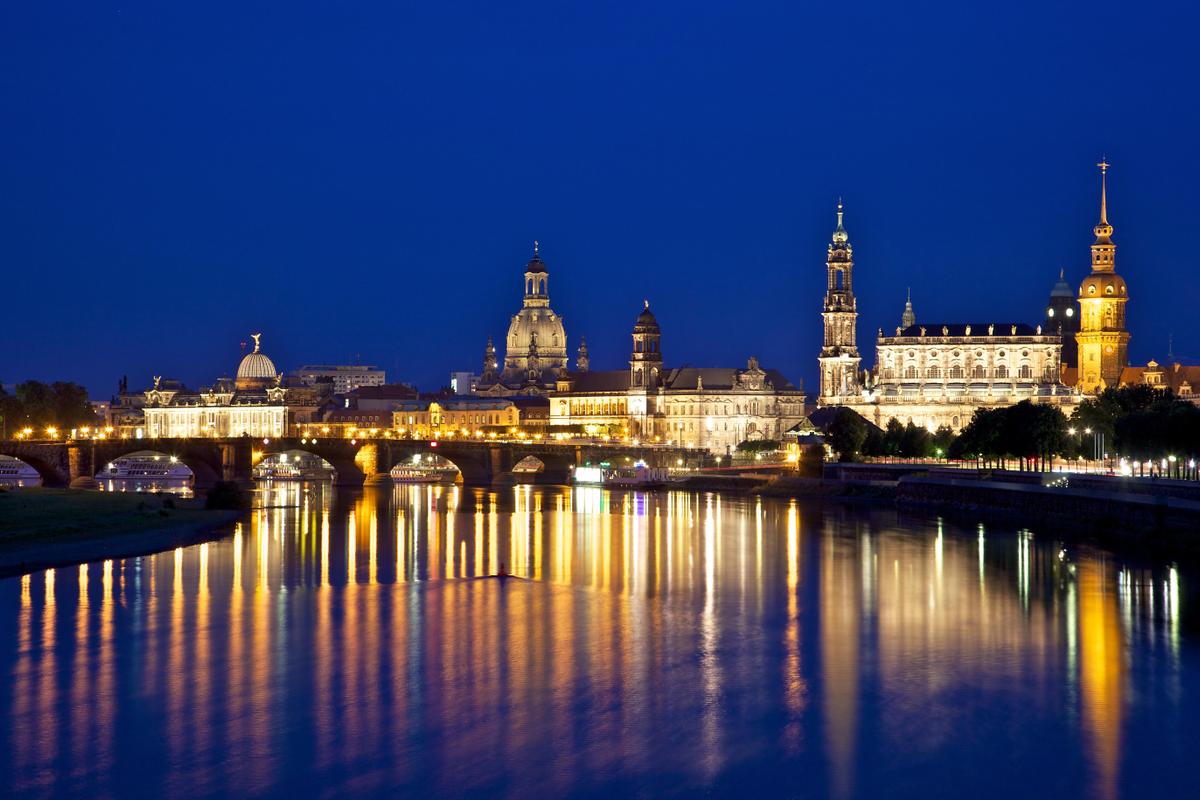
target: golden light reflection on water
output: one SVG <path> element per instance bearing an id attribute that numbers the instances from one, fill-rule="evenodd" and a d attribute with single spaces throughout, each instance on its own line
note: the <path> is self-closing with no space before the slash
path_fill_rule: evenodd
<path id="1" fill-rule="evenodd" d="M 1078 721 L 1086 748 L 1079 756 L 1098 796 L 1116 796 L 1122 779 L 1130 639 L 1163 643 L 1175 682 L 1181 665 L 1180 578 L 1177 568 L 1130 570 L 1087 550 L 1073 555 L 1032 533 L 955 529 L 940 520 L 907 519 L 890 510 L 861 511 L 689 493 L 631 494 L 521 486 L 494 492 L 412 484 L 335 498 L 328 488 L 295 484 L 266 486 L 257 509 L 225 539 L 150 556 L 24 576 L 11 585 L 13 619 L 0 630 L 0 652 L 12 674 L 5 719 L 8 765 L 22 790 L 111 789 L 123 762 L 112 746 L 118 716 L 134 708 L 170 774 L 150 772 L 158 791 L 171 794 L 267 791 L 292 775 L 359 776 L 344 788 L 366 793 L 399 787 L 456 793 L 485 788 L 520 764 L 523 779 L 552 794 L 570 793 L 578 775 L 665 771 L 704 787 L 755 753 L 778 759 L 820 758 L 826 794 L 845 798 L 866 791 L 862 772 L 874 749 L 930 754 L 961 745 L 963 691 Z"/>

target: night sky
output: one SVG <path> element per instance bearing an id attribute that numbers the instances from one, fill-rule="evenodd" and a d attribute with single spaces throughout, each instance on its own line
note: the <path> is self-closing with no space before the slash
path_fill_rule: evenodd
<path id="1" fill-rule="evenodd" d="M 242 342 L 257 330 L 278 368 L 359 358 L 432 391 L 453 368 L 478 370 L 487 335 L 501 342 L 521 298 L 522 272 L 536 238 L 549 268 L 552 307 L 565 317 L 571 353 L 585 334 L 595 368 L 625 367 L 631 327 L 645 296 L 660 319 L 667 365 L 742 365 L 750 354 L 815 390 L 825 252 L 840 194 L 854 250 L 864 364 L 877 328 L 895 328 L 910 284 L 919 321 L 1018 320 L 1036 323 L 1061 266 L 1074 286 L 1086 273 L 1097 213 L 1100 155 L 1111 161 L 1109 206 L 1120 272 L 1130 284 L 1131 362 L 1164 359 L 1171 332 L 1177 357 L 1200 362 L 1197 324 L 1200 112 L 1196 89 L 1198 12 L 1188 4 L 847 3 L 427 4 L 156 2 L 114 3 L 7 2 L 0 9 L 0 255 L 5 301 L 0 381 L 74 379 L 106 398 L 124 373 L 136 389 L 160 373 L 199 386 L 236 370 Z"/>

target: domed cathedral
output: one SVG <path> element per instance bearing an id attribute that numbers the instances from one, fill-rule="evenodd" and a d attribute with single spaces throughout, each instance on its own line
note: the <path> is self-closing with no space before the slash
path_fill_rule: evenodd
<path id="1" fill-rule="evenodd" d="M 523 307 L 513 316 L 509 327 L 502 371 L 497 371 L 495 351 L 490 338 L 485 352 L 483 372 L 476 392 L 483 395 L 502 396 L 517 394 L 543 394 L 553 389 L 559 372 L 568 366 L 567 339 L 562 317 L 550 307 L 548 288 L 549 271 L 540 256 L 538 242 L 534 241 L 534 253 L 525 269 Z"/>
<path id="2" fill-rule="evenodd" d="M 1060 278 L 1051 291 L 1043 325 L 1045 331 L 1060 336 L 1062 340 L 1062 348 L 1061 361 L 1064 368 L 1074 369 L 1077 365 L 1077 344 L 1075 336 L 1080 329 L 1080 317 L 1075 293 L 1071 286 L 1065 281 L 1064 272 L 1060 269 Z"/>
<path id="3" fill-rule="evenodd" d="M 1078 298 L 1081 311 L 1079 331 L 1076 335 L 1078 350 L 1078 375 L 1077 388 L 1082 392 L 1092 394 L 1120 384 L 1123 372 L 1128 363 L 1128 346 L 1130 335 L 1126 328 L 1126 305 L 1128 298 L 1126 282 L 1115 272 L 1115 245 L 1112 240 L 1113 228 L 1107 220 L 1106 177 L 1109 164 L 1103 160 L 1098 164 L 1101 174 L 1100 220 L 1094 229 L 1095 240 L 1091 247 L 1091 273 L 1081 283 Z"/>
<path id="4" fill-rule="evenodd" d="M 857 309 L 853 286 L 853 250 L 844 227 L 842 202 L 840 198 L 837 207 L 837 224 L 828 247 L 827 262 L 827 283 L 822 315 L 824 325 L 823 344 L 819 357 L 820 369 L 820 393 L 818 399 L 819 405 L 838 405 L 862 401 L 859 376 L 860 356 L 856 344 Z"/>
<path id="5" fill-rule="evenodd" d="M 804 394 L 776 370 L 761 368 L 754 357 L 749 358 L 745 369 L 729 368 L 664 367 L 662 329 L 646 300 L 633 325 L 628 369 L 591 370 L 585 347 L 581 345 L 576 371 L 561 370 L 550 404 L 550 425 L 595 435 L 606 435 L 692 446 L 724 456 L 743 441 L 754 439 L 780 439 L 785 431 L 799 423 L 804 417 Z"/>

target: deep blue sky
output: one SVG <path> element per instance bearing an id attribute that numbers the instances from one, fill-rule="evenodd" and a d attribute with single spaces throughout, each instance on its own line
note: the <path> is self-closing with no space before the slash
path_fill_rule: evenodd
<path id="1" fill-rule="evenodd" d="M 256 329 L 279 367 L 360 356 L 426 388 L 436 388 L 451 368 L 477 368 L 488 333 L 501 340 L 520 301 L 522 269 L 536 237 L 551 271 L 551 304 L 565 317 L 571 349 L 586 334 L 594 367 L 623 367 L 640 301 L 647 296 L 661 321 L 668 364 L 741 364 L 750 353 L 815 387 L 825 249 L 838 195 L 845 197 L 866 357 L 876 329 L 896 326 L 910 284 L 919 320 L 1037 320 L 1060 265 L 1074 284 L 1086 274 L 1098 199 L 1097 159 L 1107 153 L 1118 268 L 1130 284 L 1131 361 L 1162 358 L 1172 331 L 1176 353 L 1200 361 L 1197 325 L 1200 113 L 1196 90 L 1198 13 L 1186 4 L 842 3 L 430 4 L 130 2 L 115 3 L 11 2 L 0 7 L 0 245 L 5 303 L 0 380 L 75 378 L 105 397 L 124 373 L 136 387 L 163 373 L 199 386 L 236 369 L 240 344 Z"/>

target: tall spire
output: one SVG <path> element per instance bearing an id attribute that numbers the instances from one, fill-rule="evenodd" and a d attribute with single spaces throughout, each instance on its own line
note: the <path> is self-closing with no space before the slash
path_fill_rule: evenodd
<path id="1" fill-rule="evenodd" d="M 844 226 L 844 206 L 840 196 L 837 205 L 837 224 L 832 237 L 833 242 L 831 246 L 831 250 L 835 246 L 845 246 L 849 238 Z"/>
<path id="2" fill-rule="evenodd" d="M 902 315 L 902 328 L 907 328 L 916 324 L 915 314 L 911 300 L 911 288 L 908 288 L 907 298 L 904 311 Z"/>
<path id="3" fill-rule="evenodd" d="M 1110 165 L 1103 156 L 1102 159 L 1097 165 L 1101 169 L 1102 183 L 1101 198 L 1100 217 L 1100 224 L 1108 226 L 1106 200 L 1106 172 Z"/>

